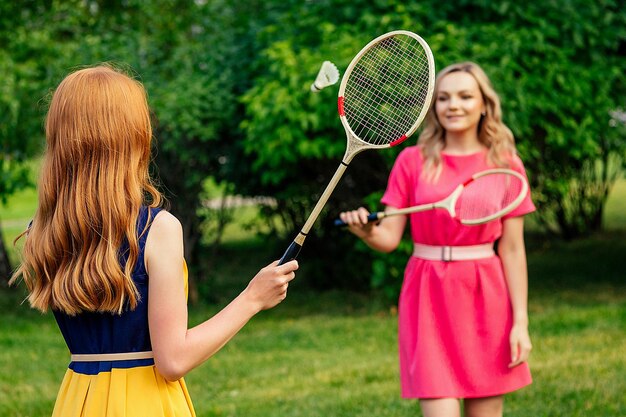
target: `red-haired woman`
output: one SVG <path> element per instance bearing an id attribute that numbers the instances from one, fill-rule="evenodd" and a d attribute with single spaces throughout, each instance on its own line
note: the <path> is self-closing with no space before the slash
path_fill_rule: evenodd
<path id="1" fill-rule="evenodd" d="M 46 121 L 46 148 L 39 184 L 39 204 L 32 223 L 26 233 L 22 262 L 12 278 L 12 283 L 21 277 L 28 287 L 31 306 L 42 311 L 52 310 L 71 353 L 71 361 L 59 391 L 53 414 L 58 417 L 87 416 L 195 416 L 183 375 L 206 360 L 223 346 L 259 311 L 275 306 L 285 298 L 288 284 L 295 276 L 296 260 L 277 267 L 276 262 L 260 270 L 244 291 L 219 313 L 198 326 L 188 329 L 186 300 L 187 270 L 184 262 L 182 229 L 178 219 L 160 207 L 162 199 L 148 175 L 152 133 L 145 91 L 140 83 L 111 67 L 103 65 L 76 71 L 62 81 L 53 95 Z"/>

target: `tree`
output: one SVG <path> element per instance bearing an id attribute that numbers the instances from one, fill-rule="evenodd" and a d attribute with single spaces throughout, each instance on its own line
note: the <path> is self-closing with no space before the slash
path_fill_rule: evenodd
<path id="1" fill-rule="evenodd" d="M 622 165 L 625 145 L 623 128 L 609 114 L 624 111 L 626 12 L 614 1 L 553 0 L 524 2 L 501 1 L 415 2 L 354 0 L 284 1 L 136 1 L 69 0 L 62 2 L 0 2 L 0 142 L 3 159 L 0 168 L 0 197 L 26 184 L 22 162 L 40 150 L 45 96 L 71 68 L 106 61 L 126 64 L 147 87 L 155 122 L 157 174 L 185 230 L 187 260 L 200 277 L 210 273 L 200 268 L 203 183 L 210 175 L 239 194 L 276 196 L 277 206 L 262 208 L 269 221 L 283 219 L 274 232 L 287 241 L 299 230 L 338 165 L 345 148 L 345 137 L 336 113 L 336 86 L 313 95 L 308 89 L 322 61 L 331 60 L 343 71 L 357 51 L 375 36 L 401 27 L 421 34 L 433 48 L 437 69 L 458 60 L 473 60 L 483 65 L 501 95 L 506 120 L 516 136 L 519 150 L 529 170 L 535 200 L 546 229 L 570 238 L 597 229 L 606 196 Z M 392 162 L 399 150 L 363 153 L 353 160 L 308 240 L 302 255 L 315 253 L 322 262 L 309 264 L 317 287 L 344 286 L 367 288 L 371 271 L 396 270 L 400 261 L 388 256 L 383 263 L 370 252 L 354 249 L 354 239 L 327 224 L 339 211 L 366 203 L 375 210 Z M 358 260 L 363 269 L 355 271 L 348 262 L 329 262 L 338 252 Z"/>
<path id="2" fill-rule="evenodd" d="M 284 218 L 290 234 L 295 233 L 330 177 L 344 149 L 343 134 L 334 112 L 334 88 L 314 96 L 307 90 L 321 62 L 327 58 L 344 70 L 351 57 L 370 39 L 387 31 L 401 28 L 415 31 L 425 38 L 433 50 L 438 68 L 463 60 L 474 60 L 486 69 L 502 98 L 505 120 L 516 136 L 519 151 L 529 170 L 535 200 L 546 228 L 567 237 L 574 237 L 596 229 L 602 206 L 615 176 L 609 170 L 620 171 L 625 144 L 617 129 L 611 127 L 610 111 L 623 108 L 626 35 L 626 12 L 613 1 L 537 1 L 521 3 L 507 1 L 411 2 L 344 2 L 328 0 L 312 3 L 286 2 L 290 10 L 264 31 L 265 45 L 258 57 L 257 67 L 264 69 L 255 77 L 253 86 L 242 98 L 245 108 L 243 152 L 251 161 L 248 175 L 257 192 L 276 196 L 280 202 L 274 210 Z M 343 208 L 358 206 L 364 201 L 377 203 L 375 198 L 365 199 L 373 190 L 382 191 L 394 152 L 381 152 L 368 157 L 366 170 L 352 165 L 365 158 L 358 156 L 348 170 L 312 235 L 324 236 L 324 243 L 317 247 L 318 259 L 324 259 L 314 277 L 322 277 L 325 282 L 342 280 L 349 282 L 367 277 L 374 261 L 374 281 L 383 281 L 376 276 L 390 270 L 400 271 L 406 255 L 373 260 L 368 252 L 359 259 L 360 269 L 351 273 L 335 269 L 334 253 L 350 253 L 350 249 L 337 250 L 342 238 L 320 225 Z M 589 194 L 590 189 L 599 189 L 599 193 Z"/>
<path id="3" fill-rule="evenodd" d="M 55 76 L 55 62 L 60 52 L 60 48 L 50 36 L 47 26 L 37 24 L 40 15 L 47 15 L 45 4 L 28 1 L 24 2 L 0 2 L 0 203 L 5 204 L 8 197 L 16 191 L 32 185 L 27 161 L 41 151 L 43 133 L 41 128 L 43 115 L 45 111 L 44 101 Z M 12 269 L 3 238 L 0 231 L 0 276 L 7 278 L 11 275 Z"/>
<path id="4" fill-rule="evenodd" d="M 41 99 L 72 69 L 101 62 L 112 62 L 140 79 L 146 86 L 154 113 L 158 150 L 159 174 L 165 193 L 172 198 L 172 209 L 182 222 L 185 230 L 187 258 L 191 268 L 197 269 L 194 257 L 200 232 L 198 212 L 203 181 L 219 167 L 219 158 L 228 146 L 236 100 L 234 96 L 233 67 L 235 49 L 233 31 L 228 29 L 237 17 L 228 2 L 168 2 L 163 1 L 118 3 L 74 0 L 63 2 L 24 2 L 21 7 L 4 1 L 0 23 L 0 37 L 6 47 L 0 50 L 0 59 L 3 76 L 0 82 L 0 135 L 3 157 L 0 161 L 0 195 L 3 199 L 12 191 L 26 184 L 25 170 L 19 164 L 40 150 L 43 136 L 41 127 L 45 106 L 39 105 Z"/>

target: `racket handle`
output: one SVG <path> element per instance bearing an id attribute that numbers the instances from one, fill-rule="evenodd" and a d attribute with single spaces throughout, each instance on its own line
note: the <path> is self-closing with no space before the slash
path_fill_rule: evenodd
<path id="1" fill-rule="evenodd" d="M 378 220 L 381 216 L 382 212 L 375 212 L 377 213 L 372 213 L 368 215 L 367 220 L 368 218 L 368 223 L 374 221 Z M 347 226 L 347 223 L 343 222 L 341 219 L 337 219 L 333 222 L 335 226 Z"/>
<path id="2" fill-rule="evenodd" d="M 292 260 L 296 259 L 302 247 L 303 246 L 299 244 L 294 241 L 289 245 L 289 246 L 281 258 L 278 263 L 278 265 L 282 265 Z"/>

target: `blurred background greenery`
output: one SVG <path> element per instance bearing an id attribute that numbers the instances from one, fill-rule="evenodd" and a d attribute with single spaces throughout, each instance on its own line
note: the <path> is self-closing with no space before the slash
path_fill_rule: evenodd
<path id="1" fill-rule="evenodd" d="M 626 247 L 626 192 L 622 178 L 626 145 L 626 12 L 620 1 L 602 0 L 457 1 L 329 0 L 200 0 L 192 1 L 0 0 L 0 232 L 0 276 L 7 277 L 18 258 L 11 242 L 32 217 L 37 197 L 33 187 L 44 142 L 42 125 L 50 92 L 70 70 L 106 61 L 124 68 L 145 84 L 153 113 L 156 139 L 154 173 L 184 227 L 187 260 L 191 270 L 192 316 L 199 319 L 220 306 L 261 266 L 279 257 L 298 231 L 338 165 L 345 148 L 345 136 L 336 112 L 337 85 L 313 94 L 308 90 L 323 60 L 331 60 L 343 72 L 356 52 L 371 39 L 389 30 L 406 29 L 418 33 L 431 45 L 438 70 L 455 61 L 472 60 L 484 67 L 501 96 L 505 121 L 512 129 L 528 171 L 538 212 L 530 217 L 527 226 L 532 310 L 537 349 L 535 363 L 537 386 L 517 396 L 510 415 L 624 415 L 623 363 L 625 310 L 624 275 L 620 262 Z M 408 240 L 392 255 L 374 254 L 350 235 L 329 225 L 340 210 L 365 205 L 376 210 L 392 162 L 400 149 L 362 153 L 351 164 L 299 255 L 302 267 L 287 305 L 263 316 L 221 355 L 189 379 L 201 415 L 414 415 L 416 404 L 397 402 L 393 309 L 410 245 Z M 23 289 L 0 289 L 3 322 L 0 326 L 0 415 L 45 415 L 53 400 L 67 354 L 51 320 L 18 306 Z M 23 367 L 24 351 L 33 358 L 53 358 L 40 376 Z M 266 387 L 239 386 L 243 379 L 255 380 Z M 255 365 L 239 369 L 237 364 L 252 359 Z M 231 204 L 234 195 L 247 204 Z M 33 404 L 33 391 L 44 397 Z"/>

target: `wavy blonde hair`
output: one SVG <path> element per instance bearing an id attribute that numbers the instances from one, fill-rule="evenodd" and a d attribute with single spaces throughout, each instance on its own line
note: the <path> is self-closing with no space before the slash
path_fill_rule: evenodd
<path id="1" fill-rule="evenodd" d="M 441 153 L 445 145 L 445 130 L 437 118 L 435 102 L 437 98 L 440 82 L 446 75 L 456 72 L 465 72 L 474 77 L 480 89 L 485 107 L 485 112 L 478 125 L 478 141 L 488 148 L 488 160 L 492 165 L 500 167 L 507 167 L 509 158 L 516 153 L 514 137 L 511 131 L 502 121 L 502 112 L 499 98 L 486 74 L 478 64 L 471 62 L 463 62 L 448 66 L 438 73 L 435 85 L 435 93 L 433 97 L 433 102 L 427 114 L 425 126 L 418 139 L 418 143 L 421 147 L 424 157 L 424 173 L 427 179 L 436 180 L 442 170 L 441 159 Z"/>
<path id="2" fill-rule="evenodd" d="M 46 120 L 46 146 L 38 187 L 39 198 L 37 210 L 30 227 L 21 236 L 26 236 L 20 265 L 11 278 L 11 284 L 21 276 L 29 289 L 28 300 L 33 308 L 44 311 L 50 308 L 72 315 L 85 311 L 120 313 L 127 308 L 134 309 L 139 299 L 139 294 L 131 276 L 139 254 L 136 220 L 142 203 L 154 207 L 161 205 L 162 197 L 153 184 L 148 172 L 151 154 L 152 131 L 146 94 L 142 84 L 109 65 L 100 65 L 73 72 L 64 79 L 53 94 Z M 120 248 L 125 241 L 129 243 L 128 260 L 122 270 L 120 262 Z"/>

